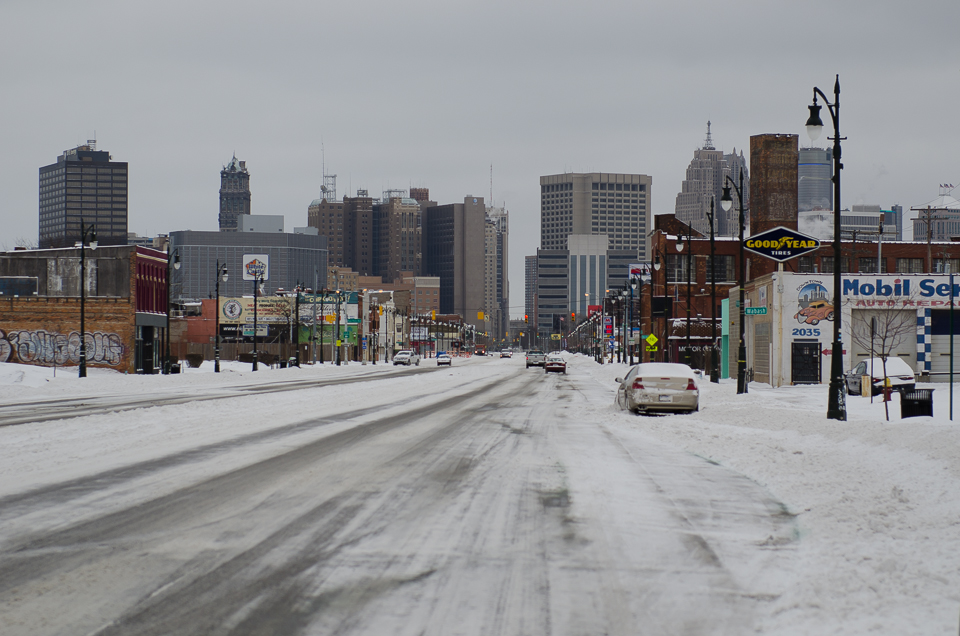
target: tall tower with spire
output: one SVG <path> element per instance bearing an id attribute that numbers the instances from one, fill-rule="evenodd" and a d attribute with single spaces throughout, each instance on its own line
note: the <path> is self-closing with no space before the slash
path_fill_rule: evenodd
<path id="1" fill-rule="evenodd" d="M 251 195 L 249 183 L 249 174 L 245 165 L 245 161 L 238 161 L 234 153 L 232 160 L 221 170 L 220 206 L 219 217 L 219 230 L 225 232 L 238 232 L 238 217 L 242 214 L 251 215 Z"/>
<path id="2" fill-rule="evenodd" d="M 749 190 L 749 182 L 746 172 L 746 164 L 742 151 L 739 156 L 736 151 L 725 155 L 722 150 L 717 150 L 712 142 L 711 123 L 708 121 L 705 141 L 701 147 L 694 152 L 694 157 L 687 168 L 686 177 L 676 198 L 675 212 L 677 219 L 689 225 L 695 230 L 705 235 L 710 233 L 709 215 L 711 208 L 711 197 L 714 201 L 714 230 L 717 235 L 734 235 L 738 233 L 738 225 L 736 221 L 731 224 L 726 213 L 722 210 L 720 203 L 725 177 L 738 178 L 740 169 L 744 171 L 744 185 L 745 195 Z M 734 211 L 738 210 L 739 202 L 735 202 Z"/>

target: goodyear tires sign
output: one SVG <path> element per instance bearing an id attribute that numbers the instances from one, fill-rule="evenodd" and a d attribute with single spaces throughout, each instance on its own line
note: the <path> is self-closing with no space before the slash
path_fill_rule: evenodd
<path id="1" fill-rule="evenodd" d="M 781 262 L 789 260 L 816 250 L 820 247 L 820 241 L 813 237 L 805 235 L 785 227 L 780 226 L 750 237 L 744 240 L 744 248 L 759 255 Z"/>

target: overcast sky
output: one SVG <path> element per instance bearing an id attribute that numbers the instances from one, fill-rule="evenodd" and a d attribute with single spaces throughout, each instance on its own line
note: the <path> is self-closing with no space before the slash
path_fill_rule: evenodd
<path id="1" fill-rule="evenodd" d="M 955 44 L 960 5 L 956 0 L 809 2 L 680 0 L 672 2 L 376 1 L 328 2 L 168 1 L 162 2 L 0 0 L 0 103 L 5 151 L 0 154 L 0 247 L 12 248 L 19 237 L 36 242 L 38 229 L 38 169 L 95 134 L 100 148 L 129 163 L 129 229 L 141 235 L 217 228 L 219 172 L 235 153 L 250 169 L 253 214 L 284 214 L 287 230 L 306 224 L 308 203 L 320 194 L 323 143 L 327 173 L 338 175 L 338 197 L 364 187 L 375 197 L 388 188 L 426 187 L 439 203 L 459 202 L 467 195 L 490 197 L 493 165 L 493 200 L 510 211 L 511 315 L 523 315 L 523 256 L 534 253 L 539 241 L 539 176 L 568 170 L 651 174 L 653 213 L 671 213 L 693 151 L 702 144 L 709 119 L 717 149 L 748 149 L 751 134 L 794 133 L 806 144 L 804 126 L 814 84 L 831 95 L 835 74 L 840 73 L 843 146 L 842 203 L 917 206 L 936 198 L 940 183 L 960 184 L 957 147 L 960 68 Z"/>

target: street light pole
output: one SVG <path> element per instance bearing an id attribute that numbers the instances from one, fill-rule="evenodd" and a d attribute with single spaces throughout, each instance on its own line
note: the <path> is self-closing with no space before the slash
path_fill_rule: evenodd
<path id="1" fill-rule="evenodd" d="M 827 418 L 846 421 L 845 394 L 843 371 L 841 332 L 842 303 L 841 280 L 841 198 L 841 154 L 840 117 L 840 92 L 839 77 L 837 74 L 834 89 L 834 103 L 830 103 L 826 95 L 817 87 L 813 87 L 813 104 L 808 107 L 810 114 L 805 126 L 812 142 L 816 140 L 822 132 L 823 124 L 820 115 L 821 106 L 817 103 L 818 95 L 822 98 L 830 113 L 834 128 L 833 146 L 834 224 L 834 233 L 833 248 L 834 253 L 833 292 L 833 340 Z"/>
<path id="2" fill-rule="evenodd" d="M 87 238 L 89 234 L 89 244 L 92 250 L 95 250 L 97 246 L 97 241 L 94 223 L 86 227 L 81 218 L 81 241 L 79 242 L 80 252 L 80 335 L 79 362 L 78 377 L 83 378 L 87 377 L 86 363 L 85 322 L 85 247 L 88 243 Z"/>
<path id="3" fill-rule="evenodd" d="M 730 192 L 731 186 L 737 192 L 739 203 L 739 332 L 737 394 L 748 394 L 748 384 L 746 378 L 745 318 L 745 264 L 744 243 L 745 217 L 743 199 L 743 171 L 741 166 L 739 173 L 739 186 L 728 176 L 724 177 L 730 186 L 724 186 L 721 198 L 721 206 L 723 210 L 728 211 L 732 208 L 732 198 Z"/>
<path id="4" fill-rule="evenodd" d="M 258 371 L 258 351 L 257 353 L 258 341 L 257 335 L 258 327 L 258 292 L 263 279 L 261 273 L 256 273 L 253 280 L 254 284 L 254 321 L 253 346 L 252 371 Z"/>
<path id="5" fill-rule="evenodd" d="M 683 358 L 688 366 L 690 366 L 690 348 L 691 344 L 690 337 L 690 320 L 691 316 L 690 311 L 690 288 L 691 284 L 690 275 L 690 258 L 692 254 L 692 246 L 691 242 L 692 236 L 688 234 L 685 245 L 682 233 L 680 234 L 676 243 L 676 249 L 681 253 L 686 247 L 687 251 L 687 273 L 686 280 L 687 290 L 686 317 L 685 354 Z"/>
<path id="6" fill-rule="evenodd" d="M 171 267 L 175 270 L 179 270 L 180 266 L 179 249 L 175 249 L 172 255 L 168 255 L 167 290 L 167 300 L 165 346 L 165 353 L 162 373 L 167 374 L 171 373 L 170 333 L 171 329 L 170 316 L 171 306 L 172 272 Z"/>
<path id="7" fill-rule="evenodd" d="M 710 260 L 711 282 L 711 350 L 710 383 L 719 383 L 719 371 L 716 330 L 716 295 L 715 228 L 714 224 L 715 214 L 715 200 L 712 195 L 710 211 L 708 218 L 710 225 Z"/>
<path id="8" fill-rule="evenodd" d="M 216 297 L 216 305 L 215 310 L 216 314 L 215 327 L 215 362 L 214 371 L 220 373 L 220 331 L 219 326 L 220 304 L 220 293 L 219 289 L 221 280 L 225 283 L 228 279 L 228 272 L 226 263 L 221 264 L 218 259 L 216 267 L 217 271 L 215 283 Z"/>

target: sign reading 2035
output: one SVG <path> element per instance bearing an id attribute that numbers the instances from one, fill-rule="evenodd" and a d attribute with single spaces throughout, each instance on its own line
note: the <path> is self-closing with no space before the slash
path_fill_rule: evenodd
<path id="1" fill-rule="evenodd" d="M 743 245 L 745 249 L 780 262 L 786 261 L 820 248 L 820 241 L 813 237 L 805 235 L 785 227 L 780 226 L 745 239 Z"/>

